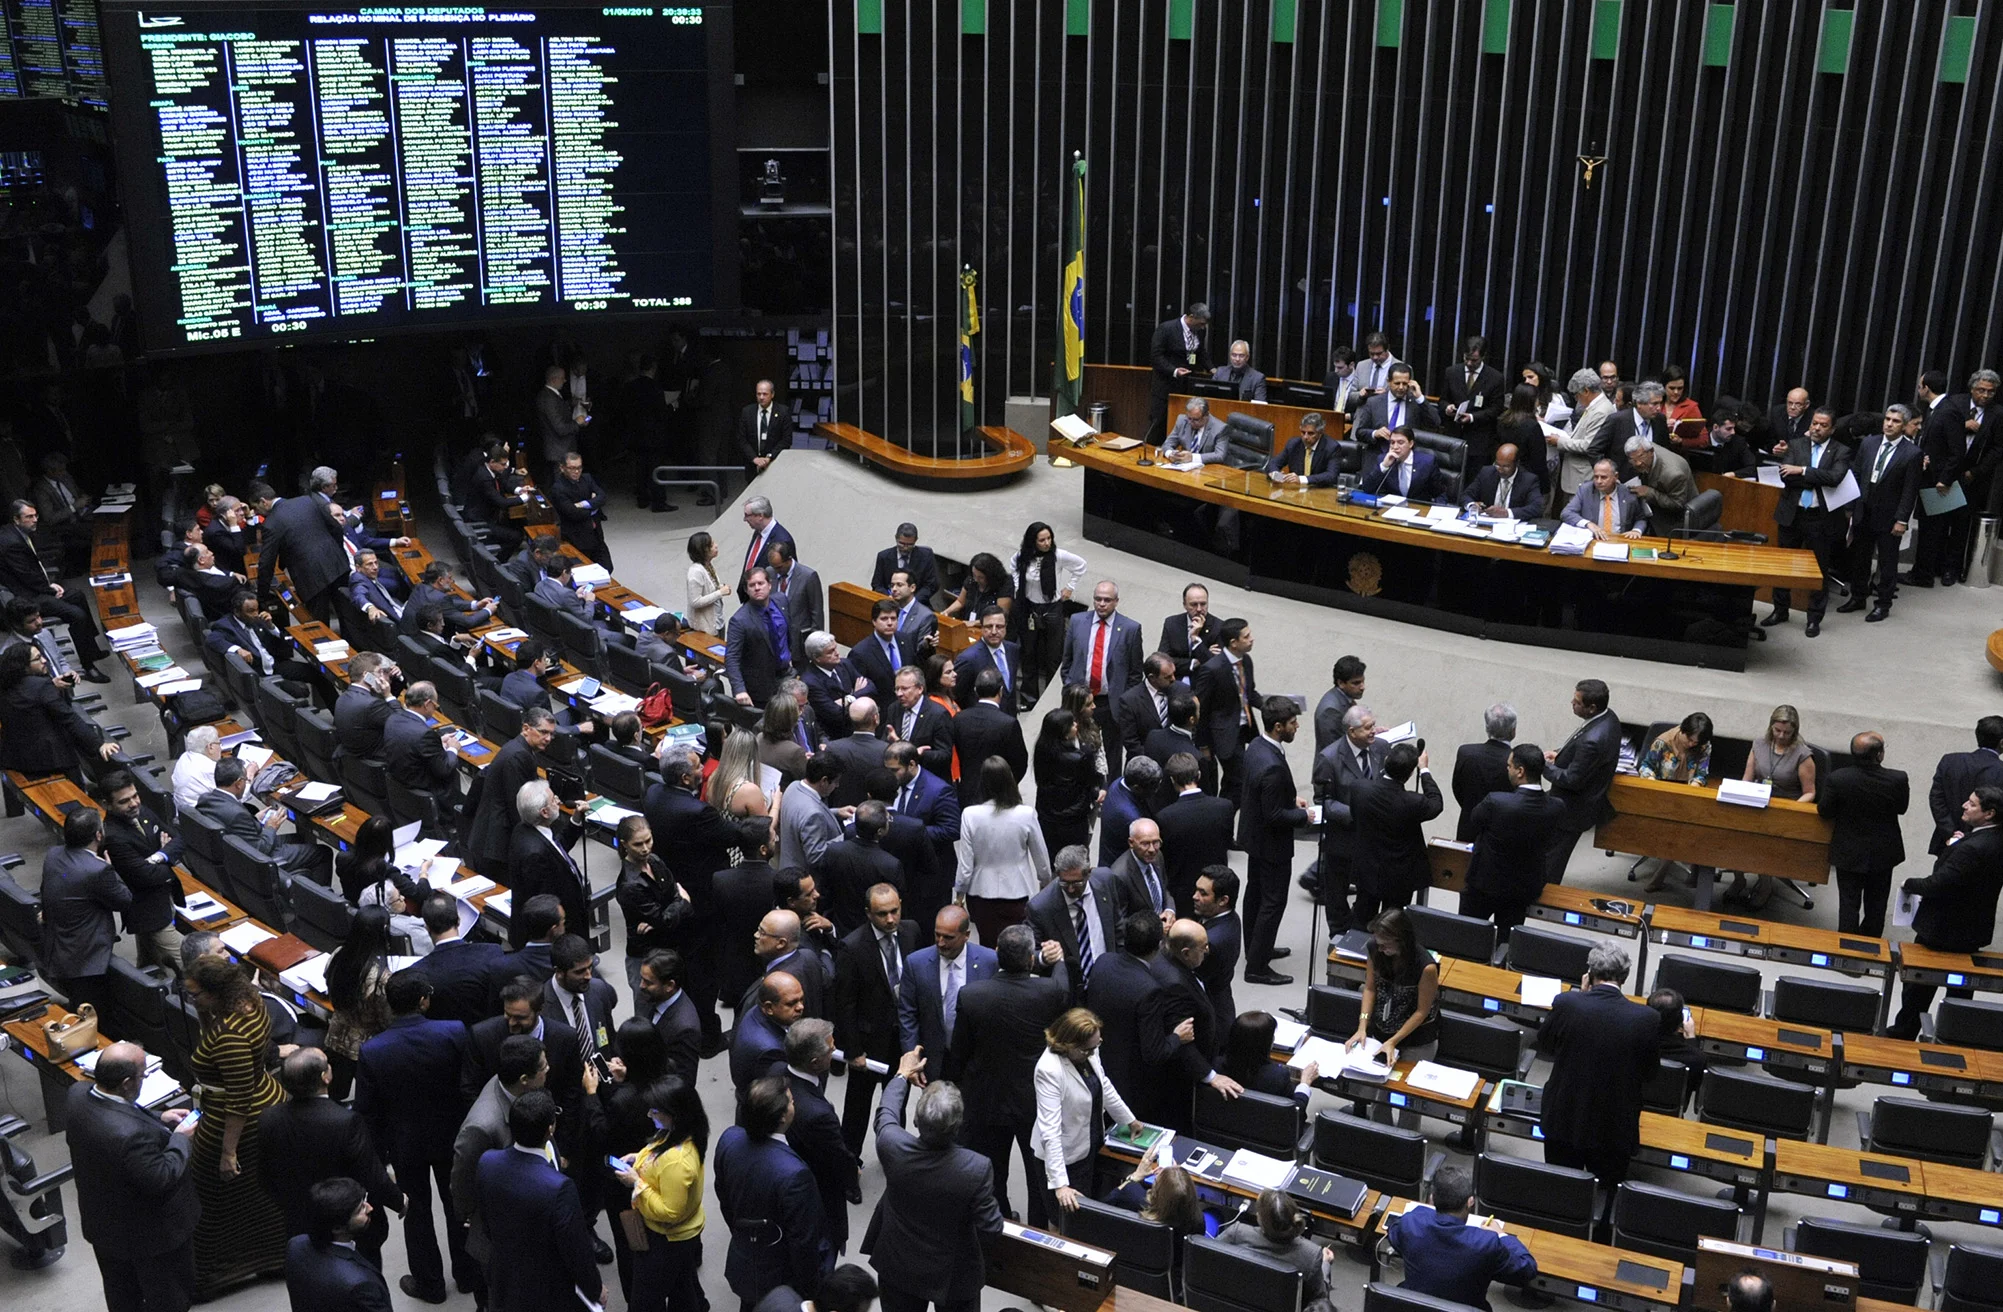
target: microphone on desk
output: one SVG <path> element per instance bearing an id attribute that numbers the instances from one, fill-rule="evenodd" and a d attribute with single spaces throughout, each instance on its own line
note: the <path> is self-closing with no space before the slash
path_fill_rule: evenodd
<path id="1" fill-rule="evenodd" d="M 1149 455 L 1149 447 L 1145 439 L 1140 448 L 1140 454 L 1136 464 L 1140 467 L 1152 467 L 1156 462 Z"/>

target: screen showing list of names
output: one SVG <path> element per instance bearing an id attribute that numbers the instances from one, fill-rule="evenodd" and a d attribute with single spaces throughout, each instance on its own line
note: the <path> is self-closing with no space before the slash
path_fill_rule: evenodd
<path id="1" fill-rule="evenodd" d="M 701 8 L 392 8 L 145 10 L 133 15 L 146 88 L 149 171 L 163 215 L 159 268 L 139 269 L 141 287 L 173 307 L 166 348 L 324 331 L 349 336 L 391 327 L 577 312 L 711 308 L 712 270 L 707 51 Z"/>

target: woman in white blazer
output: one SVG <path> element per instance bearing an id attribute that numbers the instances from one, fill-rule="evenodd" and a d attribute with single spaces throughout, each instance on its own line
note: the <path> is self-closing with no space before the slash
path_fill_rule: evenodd
<path id="1" fill-rule="evenodd" d="M 984 762 L 981 778 L 986 800 L 962 812 L 955 893 L 963 898 L 983 944 L 995 944 L 1002 929 L 1026 920 L 1027 901 L 1052 879 L 1050 860 L 1036 811 L 1022 803 L 1018 783 L 1006 762 L 997 757 Z"/>
<path id="2" fill-rule="evenodd" d="M 1047 1049 L 1035 1066 L 1033 1079 L 1036 1101 L 1036 1122 L 1032 1145 L 1046 1172 L 1047 1215 L 1060 1224 L 1064 1214 L 1078 1210 L 1081 1185 L 1090 1186 L 1093 1160 L 1102 1142 L 1106 1117 L 1139 1130 L 1142 1126 L 1104 1072 L 1097 1051 L 1103 1039 L 1099 1017 L 1082 1006 L 1063 1012 L 1045 1031 Z M 1093 1124 L 1094 1101 L 1099 1103 L 1100 1123 Z M 1098 1085 L 1098 1099 L 1093 1096 L 1093 1084 Z"/>

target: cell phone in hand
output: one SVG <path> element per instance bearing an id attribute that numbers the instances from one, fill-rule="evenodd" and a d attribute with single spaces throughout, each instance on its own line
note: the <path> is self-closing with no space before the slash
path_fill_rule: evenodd
<path id="1" fill-rule="evenodd" d="M 607 1161 L 610 1167 L 616 1172 L 622 1172 L 630 1169 L 629 1164 L 625 1162 L 622 1158 L 616 1155 L 608 1155 Z"/>

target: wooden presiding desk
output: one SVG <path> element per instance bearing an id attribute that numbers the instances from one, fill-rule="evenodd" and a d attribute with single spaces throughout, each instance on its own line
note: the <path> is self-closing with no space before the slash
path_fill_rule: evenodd
<path id="1" fill-rule="evenodd" d="M 828 629 L 844 647 L 851 648 L 868 637 L 872 629 L 871 611 L 875 603 L 887 595 L 850 582 L 834 582 L 828 589 Z M 953 657 L 973 645 L 978 636 L 975 624 L 955 617 L 939 616 L 936 650 Z"/>
<path id="2" fill-rule="evenodd" d="M 1613 898 L 1558 884 L 1546 884 L 1537 901 L 1526 907 L 1526 918 L 1630 938 L 1643 938 L 1643 903 L 1640 898 L 1626 899 Z M 1463 892 L 1471 854 L 1469 846 L 1437 836 L 1427 842 L 1433 888 Z"/>
<path id="3" fill-rule="evenodd" d="M 1742 670 L 1754 592 L 1761 587 L 1813 588 L 1821 577 L 1811 552 L 1767 546 L 1677 542 L 1677 559 L 1602 561 L 1388 520 L 1377 507 L 1353 503 L 1335 488 L 1273 483 L 1264 473 L 1215 464 L 1187 474 L 1140 463 L 1140 452 L 1051 444 L 1084 468 L 1084 524 L 1087 538 L 1208 574 L 1219 581 L 1476 636 Z M 1629 545 L 1668 549 L 1669 541 L 1652 537 Z"/>
<path id="4" fill-rule="evenodd" d="M 1699 879 L 1693 904 L 1699 912 L 1710 909 L 1716 870 L 1721 867 L 1805 882 L 1828 882 L 1831 824 L 1818 814 L 1813 804 L 1776 798 L 1764 809 L 1719 802 L 1716 789 L 1618 774 L 1607 799 L 1617 814 L 1596 829 L 1592 846 L 1684 862 L 1695 869 Z"/>

